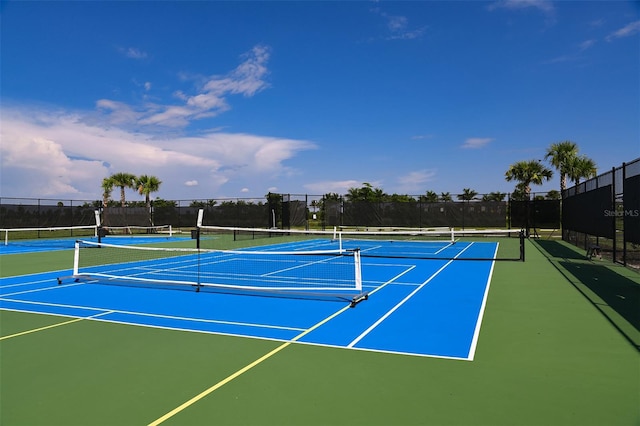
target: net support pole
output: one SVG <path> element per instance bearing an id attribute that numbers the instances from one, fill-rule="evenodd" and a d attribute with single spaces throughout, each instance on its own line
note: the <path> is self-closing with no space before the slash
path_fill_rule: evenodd
<path id="1" fill-rule="evenodd" d="M 80 246 L 80 242 L 76 240 L 74 248 L 74 258 L 73 271 L 73 275 L 76 276 L 79 274 L 79 264 Z"/>
<path id="2" fill-rule="evenodd" d="M 354 252 L 354 256 L 355 278 L 355 287 L 357 291 L 362 291 L 362 281 L 361 266 L 361 262 L 360 249 L 355 249 Z"/>

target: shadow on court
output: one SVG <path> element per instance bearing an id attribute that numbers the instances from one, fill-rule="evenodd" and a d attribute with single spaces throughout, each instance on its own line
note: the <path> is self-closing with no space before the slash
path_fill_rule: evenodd
<path id="1" fill-rule="evenodd" d="M 536 245 L 549 260 L 595 307 L 599 309 L 616 328 L 640 351 L 640 275 L 621 266 L 615 265 L 607 261 L 590 261 L 578 251 L 562 242 L 545 240 L 546 241 L 535 241 Z"/>
<path id="2" fill-rule="evenodd" d="M 554 258 L 571 259 L 586 259 L 586 254 L 580 252 L 573 248 L 566 245 L 555 240 L 543 240 L 539 239 L 535 240 L 536 244 L 544 250 L 548 255 Z"/>

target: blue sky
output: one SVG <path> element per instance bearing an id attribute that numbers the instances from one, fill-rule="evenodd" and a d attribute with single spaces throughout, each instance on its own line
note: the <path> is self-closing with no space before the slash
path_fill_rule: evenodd
<path id="1" fill-rule="evenodd" d="M 503 177 L 512 162 L 542 158 L 550 143 L 571 139 L 604 171 L 640 156 L 640 2 L 511 0 L 505 1 L 341 2 L 2 2 L 0 8 L 2 22 L 1 103 L 2 124 L 0 196 L 100 200 L 102 179 L 116 172 L 155 175 L 164 183 L 154 197 L 184 200 L 235 197 L 262 197 L 269 191 L 296 194 L 343 193 L 368 182 L 388 193 L 419 195 L 429 190 L 458 194 L 466 187 L 481 193 L 513 191 L 514 185 Z M 558 176 L 533 191 L 559 189 Z M 131 190 L 127 199 L 143 199 Z"/>

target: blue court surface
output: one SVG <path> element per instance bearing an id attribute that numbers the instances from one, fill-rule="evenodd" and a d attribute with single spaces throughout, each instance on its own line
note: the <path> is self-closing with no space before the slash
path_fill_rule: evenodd
<path id="1" fill-rule="evenodd" d="M 283 341 L 377 352 L 467 360 L 473 360 L 494 265 L 493 260 L 475 261 L 452 260 L 453 257 L 495 257 L 497 242 L 473 242 L 468 243 L 424 245 L 383 247 L 381 242 L 362 248 L 361 268 L 363 288 L 370 295 L 354 307 L 341 298 L 264 296 L 203 291 L 197 292 L 190 286 L 183 286 L 182 291 L 154 286 L 116 285 L 105 280 L 63 280 L 59 285 L 56 278 L 72 275 L 72 270 L 0 278 L 0 308 L 4 309 L 153 327 Z M 272 271 L 261 270 L 261 275 L 277 278 L 280 283 L 295 279 L 299 266 L 271 265 Z M 442 255 L 445 259 L 421 259 L 416 256 L 385 257 L 381 254 L 395 250 L 419 250 L 424 255 Z M 288 244 L 287 249 L 309 249 L 309 243 Z M 151 260 L 145 269 L 151 273 L 157 269 Z M 314 269 L 321 262 L 310 259 Z M 116 269 L 121 265 L 110 264 L 107 268 Z M 178 258 L 178 274 L 183 264 Z M 220 276 L 231 273 L 225 269 Z M 282 250 L 282 246 L 267 247 Z M 376 253 L 371 258 L 366 253 Z"/>

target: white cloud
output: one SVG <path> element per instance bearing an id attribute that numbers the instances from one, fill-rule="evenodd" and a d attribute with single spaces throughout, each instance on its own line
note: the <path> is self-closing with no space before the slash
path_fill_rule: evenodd
<path id="1" fill-rule="evenodd" d="M 545 17 L 545 22 L 547 25 L 551 25 L 555 24 L 556 18 L 556 11 L 552 1 L 548 0 L 498 0 L 488 5 L 487 8 L 490 12 L 498 9 L 502 9 L 511 11 L 533 9 L 543 13 Z"/>
<path id="2" fill-rule="evenodd" d="M 462 148 L 464 148 L 477 149 L 485 146 L 494 140 L 493 138 L 467 138 L 462 146 Z"/>
<path id="3" fill-rule="evenodd" d="M 388 40 L 407 40 L 420 38 L 426 32 L 426 27 L 422 27 L 413 29 L 409 28 L 409 22 L 407 16 L 395 15 L 391 15 L 385 12 L 378 7 L 370 9 L 371 11 L 385 19 L 388 32 L 388 34 L 381 38 Z"/>
<path id="4" fill-rule="evenodd" d="M 501 9 L 516 10 L 521 9 L 534 8 L 548 14 L 554 13 L 555 9 L 552 2 L 548 0 L 499 0 L 488 5 L 489 10 Z"/>
<path id="5" fill-rule="evenodd" d="M 130 47 L 128 48 L 120 48 L 119 51 L 127 57 L 133 59 L 145 59 L 149 57 L 148 53 L 143 51 L 140 49 L 134 47 Z"/>
<path id="6" fill-rule="evenodd" d="M 610 34 L 606 37 L 606 41 L 611 41 L 615 39 L 620 38 L 628 37 L 640 32 L 640 20 L 630 23 L 616 31 Z"/>
<path id="7" fill-rule="evenodd" d="M 311 193 L 317 195 L 321 195 L 329 193 L 346 194 L 349 188 L 358 187 L 362 186 L 362 182 L 355 180 L 342 180 L 338 181 L 324 181 L 307 184 L 303 186 Z"/>
<path id="8" fill-rule="evenodd" d="M 436 174 L 436 170 L 432 170 L 422 169 L 424 170 L 412 171 L 405 175 L 397 177 L 399 188 L 398 187 L 399 192 L 407 193 L 411 193 L 417 191 L 423 191 L 426 183 L 434 180 Z"/>
<path id="9" fill-rule="evenodd" d="M 26 109 L 12 108 L 2 105 L 1 151 L 2 173 L 0 195 L 7 197 L 40 197 L 47 196 L 72 197 L 76 199 L 98 199 L 101 194 L 100 183 L 105 176 L 118 172 L 155 175 L 163 181 L 159 195 L 165 198 L 182 199 L 186 196 L 182 189 L 191 188 L 206 192 L 206 196 L 211 196 L 228 182 L 254 179 L 258 184 L 252 186 L 261 187 L 264 181 L 287 175 L 293 171 L 284 163 L 302 151 L 314 149 L 316 145 L 308 141 L 257 135 L 214 132 L 193 137 L 165 135 L 161 138 L 143 132 L 131 132 L 114 127 L 109 128 L 92 123 L 81 114 L 58 113 L 32 108 Z"/>
<path id="10" fill-rule="evenodd" d="M 411 137 L 412 140 L 417 140 L 430 139 L 434 137 L 434 135 L 430 134 L 426 134 L 424 135 L 416 135 Z"/>
<path id="11" fill-rule="evenodd" d="M 596 40 L 590 39 L 591 40 L 586 40 L 579 45 L 579 49 L 582 51 L 586 50 L 592 47 L 596 42 Z"/>
<path id="12" fill-rule="evenodd" d="M 215 116 L 230 109 L 227 98 L 231 95 L 242 95 L 246 97 L 250 97 L 267 88 L 268 84 L 265 79 L 268 74 L 268 70 L 266 66 L 270 56 L 270 51 L 268 47 L 258 45 L 242 57 L 243 62 L 225 76 L 216 75 L 204 78 L 198 78 L 198 87 L 194 94 L 188 94 L 178 90 L 173 94 L 181 103 L 175 104 L 149 103 L 133 106 L 124 103 L 106 99 L 102 99 L 97 102 L 97 108 L 105 114 L 105 119 L 110 123 L 119 125 L 140 126 L 159 126 L 175 128 L 183 128 L 189 125 L 192 121 Z M 145 89 L 150 90 L 150 83 L 145 83 Z M 182 74 L 182 79 L 188 79 L 186 75 Z"/>

